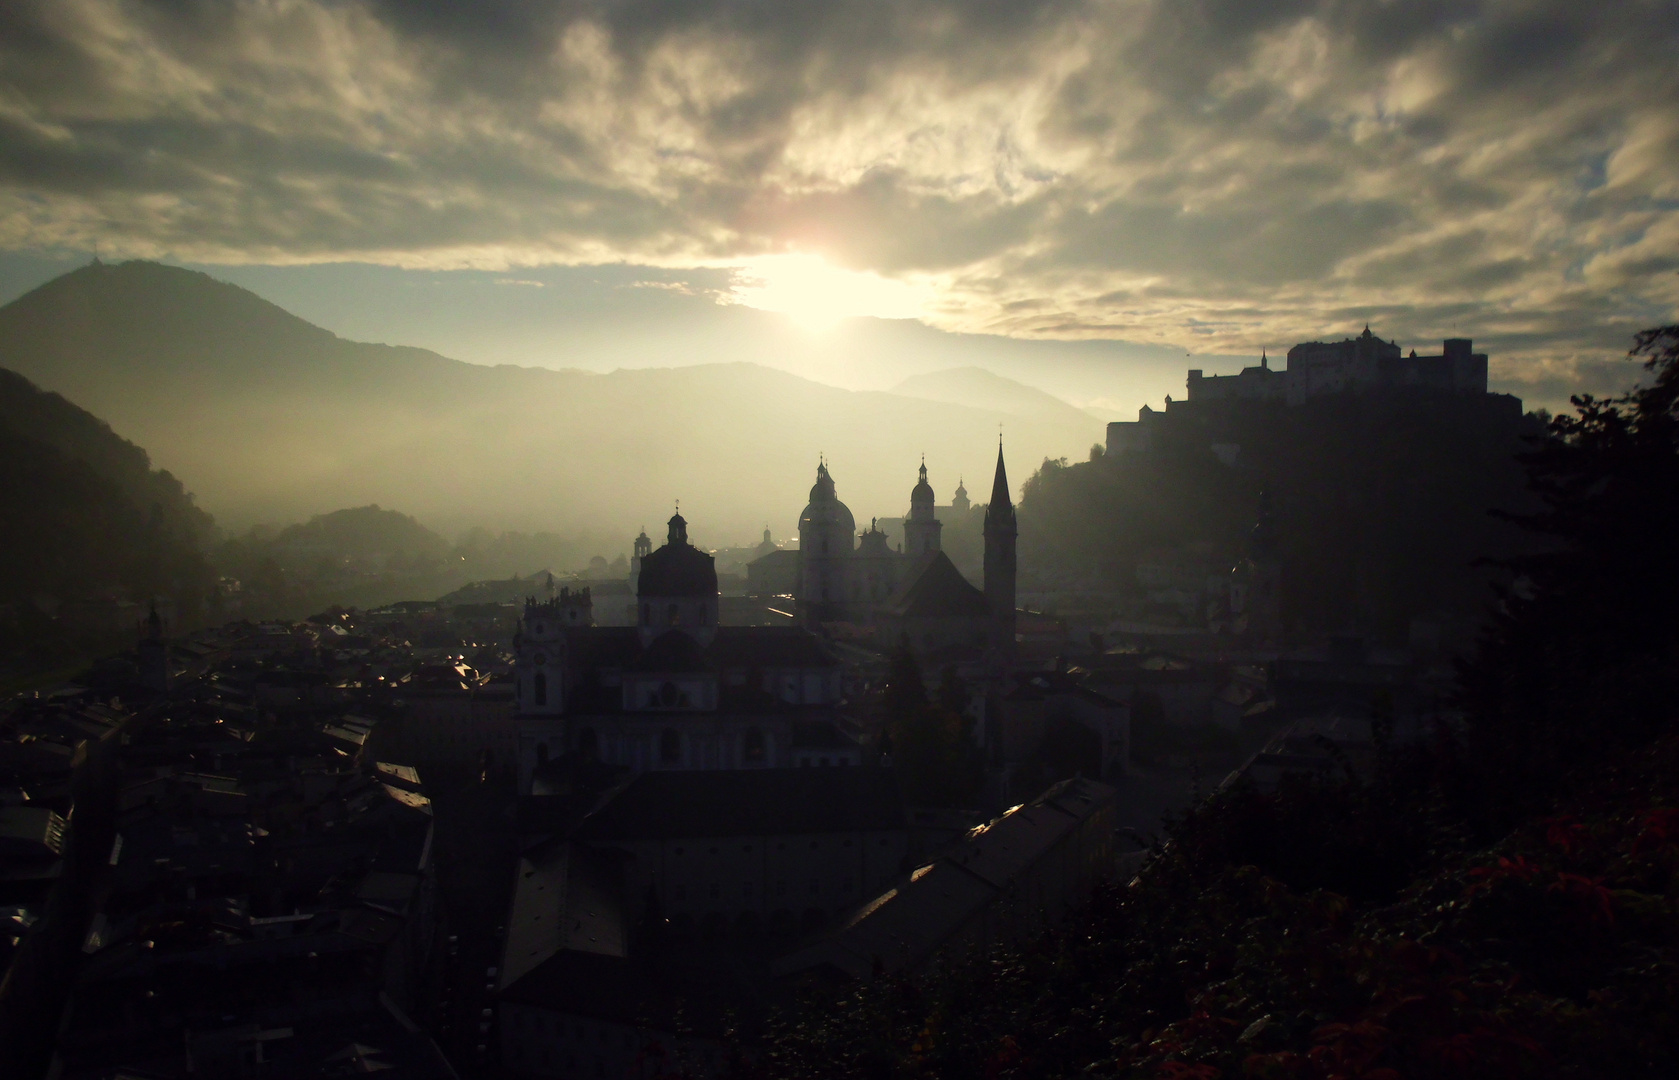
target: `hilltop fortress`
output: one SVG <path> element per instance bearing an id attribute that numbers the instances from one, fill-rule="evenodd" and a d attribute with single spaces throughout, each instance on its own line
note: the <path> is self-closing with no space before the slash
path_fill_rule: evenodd
<path id="1" fill-rule="evenodd" d="M 1396 343 L 1379 338 L 1366 326 L 1361 335 L 1338 342 L 1308 342 L 1295 345 L 1287 354 L 1287 369 L 1273 369 L 1263 354 L 1260 363 L 1228 376 L 1206 376 L 1200 368 L 1187 371 L 1187 403 L 1193 406 L 1216 402 L 1262 402 L 1298 406 L 1312 399 L 1348 392 L 1393 394 L 1418 391 L 1497 398 L 1513 404 L 1515 412 L 1520 413 L 1520 400 L 1506 395 L 1488 395 L 1488 355 L 1474 352 L 1472 339 L 1445 339 L 1440 354 L 1421 356 L 1414 349 L 1406 356 Z M 1109 423 L 1107 431 L 1108 453 L 1149 449 L 1153 422 L 1164 414 L 1144 405 L 1137 421 Z M 1167 398 L 1167 411 L 1187 404 Z"/>

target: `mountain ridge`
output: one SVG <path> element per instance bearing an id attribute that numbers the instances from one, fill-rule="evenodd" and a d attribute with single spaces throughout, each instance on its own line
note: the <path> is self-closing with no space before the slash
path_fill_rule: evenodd
<path id="1" fill-rule="evenodd" d="M 197 272 L 148 263 L 84 266 L 0 308 L 0 363 L 76 400 L 149 449 L 156 461 L 187 480 L 205 506 L 231 527 L 298 520 L 347 506 L 396 505 L 444 532 L 468 527 L 616 531 L 628 537 L 680 497 L 690 508 L 697 535 L 717 544 L 756 538 L 766 517 L 780 536 L 793 530 L 818 453 L 828 454 L 845 497 L 861 516 L 902 513 L 923 450 L 942 490 L 988 468 L 998 420 L 1008 421 L 1010 454 L 1022 479 L 1041 458 L 1080 455 L 1101 432 L 1100 422 L 1062 424 L 877 391 L 850 391 L 742 361 L 671 368 L 626 368 L 604 374 L 509 365 L 474 365 L 419 348 L 345 341 L 244 290 Z"/>

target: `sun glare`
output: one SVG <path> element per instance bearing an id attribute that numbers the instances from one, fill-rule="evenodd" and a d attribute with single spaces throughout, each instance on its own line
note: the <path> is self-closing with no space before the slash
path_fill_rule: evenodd
<path id="1" fill-rule="evenodd" d="M 809 254 L 765 256 L 749 261 L 738 273 L 730 296 L 735 303 L 784 314 L 810 331 L 825 330 L 846 317 L 915 318 L 922 314 L 927 290 L 905 282 L 885 278 L 871 272 L 852 271 L 833 266 L 820 256 Z"/>

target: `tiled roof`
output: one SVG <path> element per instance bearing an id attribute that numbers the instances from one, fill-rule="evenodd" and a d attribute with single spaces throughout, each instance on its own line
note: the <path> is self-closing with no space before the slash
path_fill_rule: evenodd
<path id="1" fill-rule="evenodd" d="M 983 592 L 967 581 L 944 552 L 938 551 L 926 556 L 920 567 L 913 569 L 903 585 L 887 604 L 887 611 L 894 616 L 911 618 L 988 617 L 990 609 Z"/>

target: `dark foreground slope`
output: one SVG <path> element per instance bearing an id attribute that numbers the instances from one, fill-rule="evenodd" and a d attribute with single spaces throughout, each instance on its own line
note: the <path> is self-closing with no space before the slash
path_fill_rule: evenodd
<path id="1" fill-rule="evenodd" d="M 1679 527 L 1679 326 L 1640 339 L 1656 361 L 1649 387 L 1617 402 L 1587 402 L 1524 461 L 1543 504 L 1526 522 L 1556 543 L 1517 564 L 1534 588 L 1506 598 L 1463 679 L 1462 720 L 1443 725 L 1428 746 L 1384 748 L 1375 773 L 1285 784 L 1270 794 L 1237 783 L 1190 812 L 1134 882 L 1099 893 L 1079 917 L 1025 951 L 998 953 L 918 978 L 884 979 L 837 1002 L 821 997 L 787 1020 L 760 1073 L 770 1077 L 1273 1078 L 1293 1080 L 1530 1077 L 1672 1077 L 1679 1068 L 1679 692 L 1679 576 L 1672 573 Z"/>
<path id="2" fill-rule="evenodd" d="M 586 524 L 627 533 L 668 516 L 671 500 L 680 497 L 711 543 L 755 537 L 767 518 L 779 536 L 791 530 L 805 501 L 818 451 L 826 453 L 858 518 L 902 514 L 922 451 L 946 501 L 961 470 L 978 476 L 988 465 L 999 420 L 1009 419 L 1010 446 L 1027 460 L 1080 452 L 1101 434 L 1098 421 L 1055 422 L 882 393 L 853 393 L 747 363 L 592 373 L 460 363 L 424 350 L 344 341 L 243 290 L 202 274 L 148 263 L 88 266 L 50 282 L 0 310 L 0 363 L 83 404 L 147 446 L 230 525 L 291 521 L 347 506 L 395 505 L 446 531 L 465 526 L 574 530 Z"/>
<path id="3" fill-rule="evenodd" d="M 41 616 L 79 600 L 116 597 L 143 604 L 153 597 L 166 596 L 192 615 L 208 596 L 212 577 L 202 553 L 212 524 L 173 475 L 152 469 L 146 452 L 117 435 L 104 422 L 56 394 L 44 392 L 16 373 L 0 369 L 0 553 L 0 603 L 7 613 L 0 628 L 6 649 L 48 647 Z"/>

